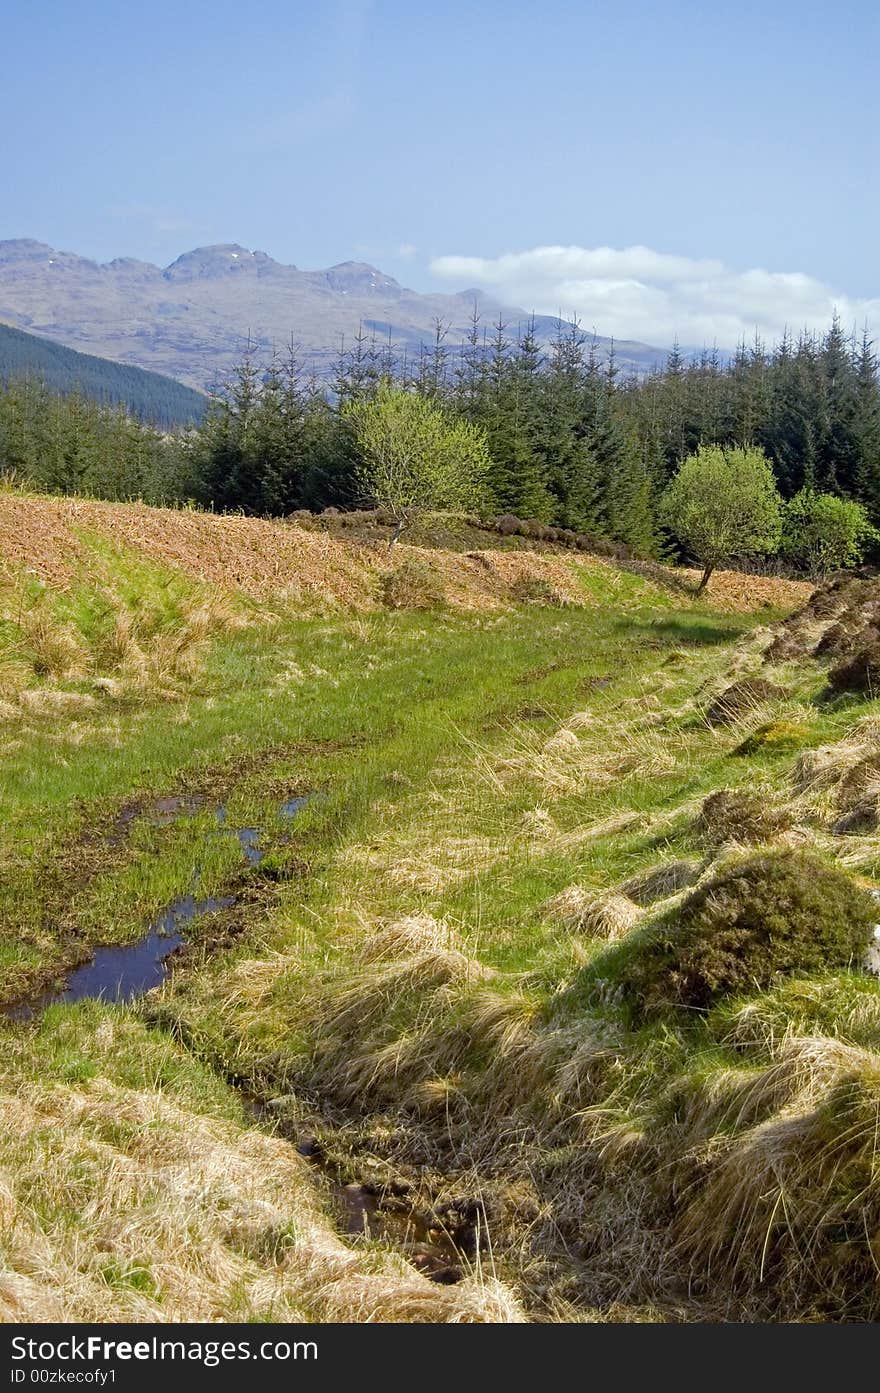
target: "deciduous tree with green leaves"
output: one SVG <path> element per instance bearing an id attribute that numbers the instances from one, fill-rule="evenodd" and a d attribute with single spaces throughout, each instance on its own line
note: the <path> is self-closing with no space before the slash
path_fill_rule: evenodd
<path id="1" fill-rule="evenodd" d="M 832 571 L 857 564 L 862 558 L 864 544 L 877 535 L 869 520 L 866 510 L 860 503 L 831 494 L 817 492 L 805 487 L 785 505 L 783 517 L 782 552 L 787 558 L 814 577 L 825 575 Z"/>
<path id="2" fill-rule="evenodd" d="M 684 547 L 694 555 L 704 569 L 697 594 L 704 590 L 715 568 L 729 557 L 773 554 L 779 549 L 782 532 L 782 501 L 777 490 L 771 465 L 762 451 L 757 448 L 703 446 L 685 459 L 661 498 L 661 518 Z"/>
<path id="3" fill-rule="evenodd" d="M 383 380 L 372 397 L 349 402 L 343 411 L 354 432 L 360 457 L 358 479 L 365 496 L 391 512 L 397 524 L 391 546 L 419 513 L 436 510 L 473 511 L 482 505 L 485 481 L 489 468 L 489 452 L 483 428 L 463 419 L 449 415 L 431 400 Z"/>

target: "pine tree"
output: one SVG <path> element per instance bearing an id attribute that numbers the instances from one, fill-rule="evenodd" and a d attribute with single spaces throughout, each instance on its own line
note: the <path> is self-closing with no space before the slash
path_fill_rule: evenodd
<path id="1" fill-rule="evenodd" d="M 561 326 L 551 346 L 550 359 L 544 384 L 544 400 L 542 448 L 549 487 L 555 499 L 554 521 L 565 527 L 599 535 L 604 534 L 602 487 L 599 468 L 591 446 L 590 433 L 592 429 L 590 392 L 588 386 L 589 369 L 584 354 L 586 338 L 575 319 L 565 329 Z"/>
<path id="2" fill-rule="evenodd" d="M 878 361 L 866 328 L 862 334 L 856 362 L 856 413 L 854 425 L 858 448 L 858 462 L 854 483 L 854 495 L 867 507 L 872 522 L 876 527 L 880 521 L 880 382 L 878 378 Z"/>

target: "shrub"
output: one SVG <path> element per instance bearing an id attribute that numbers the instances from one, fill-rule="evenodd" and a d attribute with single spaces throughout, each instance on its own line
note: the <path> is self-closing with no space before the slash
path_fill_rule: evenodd
<path id="1" fill-rule="evenodd" d="M 522 534 L 531 540 L 544 541 L 551 540 L 551 529 L 544 523 L 537 519 L 532 518 L 524 521 L 522 525 Z"/>
<path id="2" fill-rule="evenodd" d="M 546 578 L 526 576 L 516 578 L 511 584 L 510 589 L 512 598 L 518 602 L 527 603 L 534 603 L 555 606 L 563 606 L 565 602 L 564 598 Z"/>
<path id="3" fill-rule="evenodd" d="M 783 515 L 782 553 L 796 565 L 813 576 L 820 576 L 841 568 L 855 565 L 862 559 L 863 545 L 875 535 L 864 507 L 858 502 L 804 488 L 785 505 Z"/>
<path id="4" fill-rule="evenodd" d="M 392 544 L 412 521 L 427 510 L 471 511 L 482 502 L 485 477 L 489 467 L 488 444 L 482 427 L 447 413 L 429 400 L 384 379 L 369 398 L 347 403 L 342 410 L 343 417 L 352 427 L 360 455 L 356 479 L 365 494 L 394 517 L 395 527 Z"/>
<path id="5" fill-rule="evenodd" d="M 382 602 L 389 609 L 430 609 L 442 605 L 445 600 L 445 593 L 440 577 L 425 561 L 417 557 L 408 557 L 383 578 L 382 585 Z"/>
<path id="6" fill-rule="evenodd" d="M 758 448 L 703 446 L 683 461 L 660 501 L 661 518 L 685 548 L 695 556 L 703 568 L 698 594 L 704 589 L 715 567 L 734 555 L 765 555 L 777 551 L 781 536 L 781 503 L 770 462 Z"/>
<path id="7" fill-rule="evenodd" d="M 730 865 L 695 890 L 674 911 L 638 937 L 638 941 L 620 950 L 625 992 L 641 1010 L 654 1011 L 669 1003 L 704 1010 L 719 998 L 732 993 L 745 994 L 767 990 L 780 975 L 806 974 L 860 965 L 871 941 L 877 916 L 877 903 L 850 876 L 806 853 L 788 851 L 759 854 Z"/>

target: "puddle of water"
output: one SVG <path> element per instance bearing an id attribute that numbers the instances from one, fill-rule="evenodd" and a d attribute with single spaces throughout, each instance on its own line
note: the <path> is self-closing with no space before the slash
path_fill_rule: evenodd
<path id="1" fill-rule="evenodd" d="M 218 826 L 236 837 L 248 863 L 253 866 L 259 864 L 265 855 L 259 844 L 262 834 L 261 829 L 256 827 L 245 827 L 231 828 L 227 827 L 227 804 L 221 804 L 214 810 Z M 278 812 L 280 817 L 290 821 L 307 802 L 307 796 L 297 796 L 284 800 L 279 806 Z"/>
<path id="2" fill-rule="evenodd" d="M 169 825 L 181 817 L 195 815 L 204 805 L 204 796 L 199 794 L 188 794 L 157 797 L 145 803 L 139 800 L 135 800 L 123 806 L 110 825 L 105 840 L 112 846 L 120 845 L 131 826 L 137 819 L 144 817 L 157 826 Z"/>
<path id="3" fill-rule="evenodd" d="M 152 822 L 156 825 L 168 825 L 183 816 L 191 816 L 198 812 L 204 805 L 204 798 L 200 794 L 160 797 L 156 798 L 146 811 Z"/>
<path id="4" fill-rule="evenodd" d="M 186 942 L 184 932 L 185 926 L 201 915 L 232 907 L 236 901 L 236 896 L 196 898 L 191 894 L 178 898 L 165 908 L 141 939 L 131 944 L 99 947 L 91 960 L 71 973 L 62 989 L 48 992 L 35 999 L 7 1008 L 4 1013 L 9 1020 L 28 1021 L 50 1005 L 72 1003 L 92 998 L 113 1003 L 128 1002 L 162 984 L 168 974 L 172 957 Z M 146 809 L 126 808 L 113 825 L 117 831 L 137 816 L 146 814 L 156 825 L 166 825 L 183 816 L 193 814 L 205 806 L 201 795 L 156 798 Z M 227 827 L 227 806 L 221 803 L 215 810 L 218 828 L 235 836 L 249 865 L 256 866 L 265 856 L 259 844 L 263 832 L 257 827 Z M 306 802 L 306 796 L 286 800 L 280 805 L 279 814 L 286 819 L 292 818 Z"/>
<path id="5" fill-rule="evenodd" d="M 231 907 L 236 902 L 233 896 L 197 900 L 192 896 L 184 896 L 169 905 L 141 939 L 133 944 L 98 948 L 90 961 L 70 974 L 63 990 L 47 993 L 31 1002 L 10 1009 L 6 1014 L 13 1020 L 28 1020 L 50 1005 L 72 1003 L 87 999 L 121 1003 L 130 1001 L 162 983 L 169 971 L 168 959 L 184 944 L 183 927 L 199 915 Z"/>
<path id="6" fill-rule="evenodd" d="M 263 853 L 259 846 L 260 829 L 249 827 L 235 829 L 235 834 L 247 861 L 251 865 L 257 865 L 263 858 Z"/>

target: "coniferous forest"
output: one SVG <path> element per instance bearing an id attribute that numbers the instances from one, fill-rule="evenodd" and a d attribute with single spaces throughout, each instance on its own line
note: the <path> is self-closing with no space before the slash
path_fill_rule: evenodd
<path id="1" fill-rule="evenodd" d="M 62 344 L 0 322 L 0 383 L 30 378 L 42 383 L 54 393 L 62 395 L 78 390 L 93 400 L 108 406 L 121 406 L 136 418 L 166 429 L 181 428 L 197 423 L 202 419 L 207 402 L 203 394 L 170 377 L 126 363 L 76 351 Z"/>
<path id="2" fill-rule="evenodd" d="M 139 497 L 150 503 L 185 503 L 261 515 L 369 505 L 358 486 L 358 452 L 345 405 L 370 395 L 389 377 L 484 428 L 492 463 L 485 493 L 485 512 L 514 514 L 624 545 L 638 554 L 655 555 L 662 542 L 656 500 L 681 461 L 701 444 L 756 445 L 770 458 L 780 492 L 788 499 L 806 487 L 862 502 L 874 524 L 880 523 L 880 387 L 877 358 L 867 334 L 849 335 L 836 319 L 822 336 L 785 337 L 771 348 L 757 340 L 726 357 L 714 349 L 693 356 L 673 347 L 662 368 L 642 377 L 626 377 L 574 322 L 547 347 L 540 345 L 531 326 L 483 326 L 476 316 L 465 344 L 451 344 L 438 324 L 434 343 L 409 362 L 364 333 L 341 351 L 330 383 L 305 376 L 293 348 L 265 362 L 246 352 L 230 381 L 214 393 L 203 424 L 185 431 L 163 432 L 79 395 L 60 397 L 35 381 L 12 383 L 0 392 L 0 472 L 38 489 L 117 499 Z"/>

